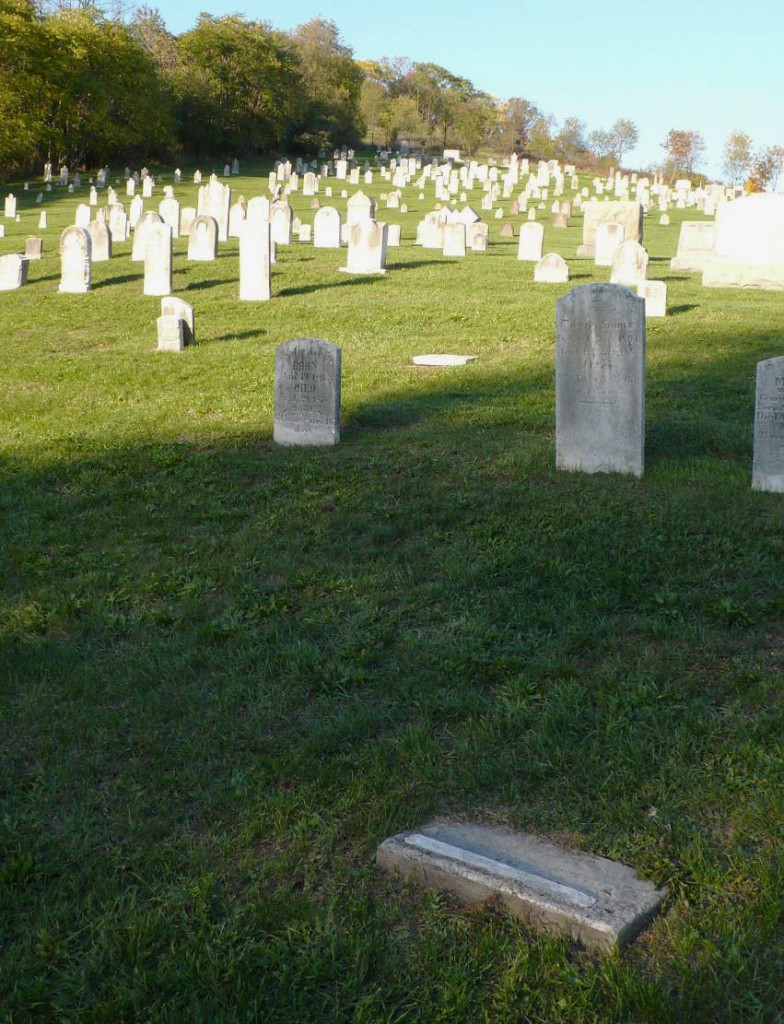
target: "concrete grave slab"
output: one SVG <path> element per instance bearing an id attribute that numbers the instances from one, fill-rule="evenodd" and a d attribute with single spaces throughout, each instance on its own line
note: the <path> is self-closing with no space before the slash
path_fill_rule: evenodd
<path id="1" fill-rule="evenodd" d="M 657 913 L 665 894 L 626 865 L 584 853 L 570 851 L 535 836 L 499 828 L 436 821 L 416 831 L 401 833 L 382 842 L 377 849 L 377 863 L 383 868 L 431 888 L 452 892 L 466 903 L 477 903 L 493 897 L 502 902 L 510 913 L 546 933 L 576 940 L 594 951 L 609 953 L 632 940 Z"/>

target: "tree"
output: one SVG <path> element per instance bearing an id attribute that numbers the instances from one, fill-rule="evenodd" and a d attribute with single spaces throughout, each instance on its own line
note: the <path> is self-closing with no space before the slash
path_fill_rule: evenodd
<path id="1" fill-rule="evenodd" d="M 750 161 L 750 172 L 744 189 L 748 192 L 758 192 L 765 191 L 769 186 L 775 189 L 784 161 L 784 147 L 774 146 L 759 151 Z"/>
<path id="2" fill-rule="evenodd" d="M 746 179 L 753 162 L 751 146 L 752 142 L 751 138 L 748 134 L 736 129 L 731 132 L 725 143 L 723 153 L 723 169 L 733 186 L 736 186 Z"/>
<path id="3" fill-rule="evenodd" d="M 619 167 L 622 165 L 624 155 L 635 147 L 639 138 L 638 127 L 630 119 L 619 118 L 614 123 L 609 132 L 612 144 L 612 151 Z"/>
<path id="4" fill-rule="evenodd" d="M 664 174 L 672 180 L 680 174 L 691 175 L 696 167 L 700 162 L 705 149 L 705 144 L 701 134 L 695 131 L 671 129 L 661 147 L 665 150 Z"/>
<path id="5" fill-rule="evenodd" d="M 584 122 L 574 115 L 565 119 L 559 131 L 553 140 L 554 151 L 558 159 L 568 163 L 583 163 L 588 149 L 585 132 L 587 127 Z"/>
<path id="6" fill-rule="evenodd" d="M 342 42 L 336 23 L 320 18 L 314 18 L 295 29 L 291 38 L 299 60 L 305 101 L 299 142 L 316 147 L 357 142 L 364 132 L 361 114 L 361 92 L 364 76 L 362 70 L 354 60 L 351 49 Z"/>
<path id="7" fill-rule="evenodd" d="M 505 151 L 510 152 L 514 150 L 527 151 L 531 131 L 543 115 L 537 106 L 530 101 L 520 97 L 513 97 L 504 104 L 500 111 L 500 119 L 499 142 Z"/>
<path id="8" fill-rule="evenodd" d="M 6 171 L 19 167 L 29 162 L 40 141 L 47 98 L 47 84 L 44 77 L 47 55 L 44 27 L 32 0 L 0 0 L 0 169 Z"/>
<path id="9" fill-rule="evenodd" d="M 202 12 L 194 29 L 178 37 L 178 55 L 182 69 L 179 84 L 183 141 L 188 149 L 198 155 L 251 154 L 278 147 L 284 140 L 288 141 L 302 115 L 298 102 L 303 92 L 298 60 L 288 40 L 276 33 L 267 23 L 245 20 L 240 14 L 217 18 Z"/>

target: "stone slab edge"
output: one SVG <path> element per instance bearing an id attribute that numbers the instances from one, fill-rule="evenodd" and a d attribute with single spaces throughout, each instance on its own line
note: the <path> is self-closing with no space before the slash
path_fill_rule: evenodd
<path id="1" fill-rule="evenodd" d="M 412 832 L 401 833 L 382 842 L 377 849 L 377 862 L 383 869 L 428 888 L 451 892 L 467 905 L 495 898 L 514 916 L 546 934 L 573 939 L 589 949 L 609 954 L 633 940 L 658 912 L 665 893 L 625 865 L 588 854 L 569 851 L 534 836 L 496 828 L 435 823 Z M 416 846 L 422 837 L 470 851 L 468 863 L 453 855 Z M 578 900 L 588 895 L 592 905 L 581 905 L 568 895 L 571 887 Z M 499 863 L 500 873 L 492 868 L 492 860 Z"/>

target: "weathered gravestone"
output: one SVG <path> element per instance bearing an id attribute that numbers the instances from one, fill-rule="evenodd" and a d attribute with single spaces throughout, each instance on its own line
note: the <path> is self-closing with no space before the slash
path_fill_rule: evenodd
<path id="1" fill-rule="evenodd" d="M 577 257 L 593 257 L 595 253 L 595 239 L 597 226 L 602 223 L 612 223 L 621 224 L 624 228 L 626 240 L 635 240 L 641 243 L 643 236 L 643 209 L 641 203 L 634 201 L 619 201 L 602 202 L 594 201 L 583 204 L 583 243 L 577 249 Z"/>
<path id="2" fill-rule="evenodd" d="M 43 240 L 39 237 L 35 236 L 31 236 L 26 239 L 25 248 L 25 257 L 29 260 L 39 260 L 42 258 L 43 246 Z"/>
<path id="3" fill-rule="evenodd" d="M 752 487 L 756 490 L 784 493 L 784 357 L 777 357 L 757 363 Z"/>
<path id="4" fill-rule="evenodd" d="M 182 321 L 182 339 L 184 345 L 195 344 L 195 316 L 193 306 L 178 297 L 169 295 L 162 298 L 161 303 L 161 317 L 174 317 Z"/>
<path id="5" fill-rule="evenodd" d="M 277 245 L 291 245 L 293 236 L 293 211 L 289 203 L 283 200 L 277 200 L 271 204 L 270 211 L 271 239 Z"/>
<path id="6" fill-rule="evenodd" d="M 596 266 L 611 266 L 618 250 L 625 240 L 625 227 L 621 224 L 607 222 L 597 225 L 595 234 L 594 261 Z"/>
<path id="7" fill-rule="evenodd" d="M 7 218 L 12 219 L 16 217 L 17 211 L 17 202 L 16 198 L 12 193 L 5 197 L 4 208 L 4 216 Z"/>
<path id="8" fill-rule="evenodd" d="M 196 207 L 181 207 L 180 216 L 180 225 L 179 232 L 180 236 L 189 236 L 191 227 L 197 215 Z"/>
<path id="9" fill-rule="evenodd" d="M 265 301 L 271 298 L 271 227 L 268 221 L 245 221 L 242 225 L 239 237 L 239 299 L 245 301 Z"/>
<path id="10" fill-rule="evenodd" d="M 370 220 L 374 217 L 376 208 L 375 201 L 360 190 L 351 197 L 347 203 L 347 213 L 346 222 L 350 225 L 365 221 Z"/>
<path id="11" fill-rule="evenodd" d="M 400 833 L 382 842 L 377 849 L 377 862 L 382 868 L 439 891 L 450 891 L 466 904 L 485 903 L 492 898 L 510 913 L 543 933 L 572 939 L 599 953 L 613 953 L 633 939 L 657 913 L 666 893 L 628 866 L 580 851 L 569 850 L 530 834 L 512 832 L 502 828 L 438 820 L 412 832 Z"/>
<path id="12" fill-rule="evenodd" d="M 228 241 L 228 231 L 229 211 L 231 203 L 231 188 L 221 183 L 216 179 L 211 179 L 208 184 L 200 187 L 197 200 L 198 214 L 213 217 L 217 224 L 219 241 Z"/>
<path id="13" fill-rule="evenodd" d="M 162 315 L 156 321 L 157 327 L 158 351 L 171 351 L 180 352 L 185 348 L 184 321 L 175 315 Z"/>
<path id="14" fill-rule="evenodd" d="M 63 231 L 60 238 L 61 278 L 58 291 L 65 293 L 83 293 L 89 291 L 91 286 L 91 239 L 86 229 L 74 226 L 70 226 Z"/>
<path id="15" fill-rule="evenodd" d="M 667 286 L 665 281 L 645 280 L 637 284 L 637 295 L 645 300 L 645 318 L 666 316 Z"/>
<path id="16" fill-rule="evenodd" d="M 339 269 L 343 272 L 357 274 L 386 274 L 385 266 L 387 249 L 387 223 L 371 220 L 362 220 L 348 226 L 347 266 Z"/>
<path id="17" fill-rule="evenodd" d="M 111 242 L 123 242 L 127 239 L 129 231 L 129 223 L 128 218 L 122 205 L 117 205 L 111 206 L 108 221 L 108 228 L 111 234 Z M 111 256 L 111 252 L 106 258 Z"/>
<path id="18" fill-rule="evenodd" d="M 218 225 L 213 217 L 205 215 L 199 215 L 192 221 L 189 231 L 189 241 L 187 255 L 188 260 L 197 261 L 213 261 L 217 258 L 218 246 Z"/>
<path id="19" fill-rule="evenodd" d="M 556 302 L 556 464 L 559 469 L 589 473 L 616 472 L 642 476 L 644 467 L 645 400 L 645 303 L 626 287 L 609 284 L 591 284 L 574 288 Z"/>
<path id="20" fill-rule="evenodd" d="M 640 244 L 633 240 L 627 240 L 618 249 L 613 260 L 610 281 L 613 284 L 625 285 L 631 287 L 635 287 L 647 278 L 648 253 Z"/>
<path id="21" fill-rule="evenodd" d="M 134 234 L 131 258 L 133 262 L 141 262 L 145 260 L 146 244 L 147 233 L 153 226 L 163 224 L 162 219 L 158 213 L 154 211 L 148 211 L 143 213 L 138 222 Z"/>
<path id="22" fill-rule="evenodd" d="M 87 230 L 90 236 L 91 244 L 92 262 L 101 262 L 110 260 L 112 255 L 112 233 L 109 227 L 105 224 L 96 220 L 90 222 L 87 226 Z"/>
<path id="23" fill-rule="evenodd" d="M 716 220 L 715 255 L 705 263 L 702 279 L 702 286 L 748 288 L 771 290 L 784 290 L 784 194 L 753 194 L 718 206 Z"/>
<path id="24" fill-rule="evenodd" d="M 273 440 L 282 445 L 332 445 L 339 442 L 340 432 L 341 349 L 323 340 L 306 338 L 293 340 L 277 346 L 275 363 L 274 424 Z"/>
<path id="25" fill-rule="evenodd" d="M 449 222 L 444 224 L 443 229 L 443 255 L 447 257 L 462 257 L 466 255 L 466 225 L 460 222 Z"/>
<path id="26" fill-rule="evenodd" d="M 341 215 L 336 208 L 326 206 L 319 209 L 314 218 L 313 227 L 313 246 L 319 248 L 341 248 Z"/>
<path id="27" fill-rule="evenodd" d="M 242 201 L 238 201 L 231 206 L 229 213 L 229 224 L 228 231 L 229 237 L 239 238 L 242 227 L 246 221 L 247 213 L 247 204 Z"/>
<path id="28" fill-rule="evenodd" d="M 172 234 L 174 238 L 179 238 L 180 212 L 180 204 L 175 198 L 166 198 L 159 203 L 159 213 L 164 223 L 172 229 Z"/>
<path id="29" fill-rule="evenodd" d="M 172 291 L 172 229 L 163 223 L 149 225 L 145 238 L 144 283 L 143 290 L 145 295 L 156 296 L 166 296 Z"/>
<path id="30" fill-rule="evenodd" d="M 517 259 L 522 261 L 537 262 L 542 258 L 542 254 L 544 231 L 543 225 L 535 222 L 527 222 L 520 227 Z"/>
<path id="31" fill-rule="evenodd" d="M 27 280 L 28 259 L 16 253 L 0 256 L 0 291 L 14 290 L 25 284 Z"/>
<path id="32" fill-rule="evenodd" d="M 534 281 L 540 283 L 566 283 L 569 279 L 569 270 L 567 262 L 557 253 L 548 253 L 539 260 L 534 268 Z"/>
<path id="33" fill-rule="evenodd" d="M 670 260 L 670 269 L 685 271 L 702 271 L 709 260 L 713 257 L 716 237 L 716 223 L 709 221 L 683 221 L 681 225 L 676 256 Z"/>

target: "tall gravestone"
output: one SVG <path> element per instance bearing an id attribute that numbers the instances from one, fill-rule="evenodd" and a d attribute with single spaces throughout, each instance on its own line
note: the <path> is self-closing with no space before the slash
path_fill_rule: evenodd
<path id="1" fill-rule="evenodd" d="M 268 221 L 245 221 L 241 228 L 239 238 L 239 299 L 246 301 L 265 301 L 271 298 L 271 227 Z"/>
<path id="2" fill-rule="evenodd" d="M 543 226 L 535 222 L 530 222 L 523 225 L 520 230 L 518 244 L 518 260 L 532 262 L 538 262 L 542 257 L 544 230 Z"/>
<path id="3" fill-rule="evenodd" d="M 556 303 L 556 464 L 559 469 L 589 473 L 616 472 L 642 477 L 644 467 L 645 401 L 645 303 L 624 286 L 605 284 L 591 284 L 574 288 Z"/>
<path id="4" fill-rule="evenodd" d="M 172 228 L 164 223 L 151 224 L 146 232 L 144 267 L 144 281 L 143 290 L 145 295 L 156 296 L 165 296 L 172 292 Z"/>
<path id="5" fill-rule="evenodd" d="M 60 238 L 61 276 L 59 291 L 65 293 L 81 293 L 89 291 L 91 286 L 91 240 L 87 230 L 76 226 L 70 226 L 63 231 Z"/>
<path id="6" fill-rule="evenodd" d="M 198 215 L 191 223 L 189 230 L 189 241 L 186 259 L 194 261 L 213 261 L 217 258 L 219 228 L 217 222 L 213 217 L 206 215 Z"/>
<path id="7" fill-rule="evenodd" d="M 274 424 L 274 441 L 284 445 L 332 445 L 338 443 L 340 436 L 341 349 L 323 340 L 307 338 L 293 340 L 277 346 L 275 363 Z"/>
<path id="8" fill-rule="evenodd" d="M 385 266 L 387 251 L 387 223 L 370 220 L 362 220 L 357 223 L 348 225 L 348 242 L 347 265 L 339 269 L 343 272 L 355 274 L 386 274 Z"/>
<path id="9" fill-rule="evenodd" d="M 756 490 L 784 493 L 784 357 L 777 357 L 757 363 L 752 488 Z"/>
<path id="10" fill-rule="evenodd" d="M 313 227 L 313 243 L 315 248 L 341 248 L 341 233 L 342 219 L 339 211 L 335 207 L 326 206 L 319 209 L 314 218 Z"/>

